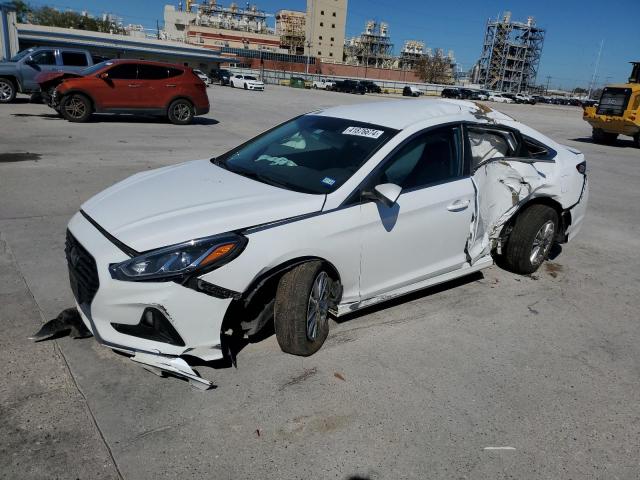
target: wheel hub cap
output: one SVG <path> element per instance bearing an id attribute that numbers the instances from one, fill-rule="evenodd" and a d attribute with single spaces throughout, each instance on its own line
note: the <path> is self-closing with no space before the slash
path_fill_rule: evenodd
<path id="1" fill-rule="evenodd" d="M 188 119 L 190 115 L 190 107 L 185 104 L 182 103 L 175 105 L 174 110 L 174 117 L 181 121 L 184 121 Z"/>
<path id="2" fill-rule="evenodd" d="M 326 322 L 328 317 L 329 297 L 329 275 L 325 272 L 321 272 L 316 278 L 312 286 L 309 298 L 307 316 L 307 327 L 306 331 L 307 337 L 310 341 L 314 341 L 317 336 L 319 326 Z"/>
<path id="3" fill-rule="evenodd" d="M 86 110 L 86 106 L 83 101 L 73 96 L 65 106 L 65 112 L 70 116 L 74 118 L 80 118 L 85 114 Z"/>
<path id="4" fill-rule="evenodd" d="M 530 255 L 530 261 L 532 265 L 539 265 L 546 257 L 553 243 L 555 228 L 554 222 L 550 220 L 543 224 L 534 239 Z"/>
<path id="5" fill-rule="evenodd" d="M 11 95 L 11 90 L 12 90 L 10 85 L 4 82 L 0 83 L 0 99 L 5 100 L 9 99 Z"/>

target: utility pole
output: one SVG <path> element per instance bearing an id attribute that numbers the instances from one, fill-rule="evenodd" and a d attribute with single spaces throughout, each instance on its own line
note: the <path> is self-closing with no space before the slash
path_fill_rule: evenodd
<path id="1" fill-rule="evenodd" d="M 306 43 L 307 48 L 306 63 L 305 70 L 305 74 L 308 75 L 309 71 L 309 56 L 311 48 L 311 43 L 312 42 L 308 41 Z"/>
<path id="2" fill-rule="evenodd" d="M 601 42 L 600 47 L 597 58 L 591 83 L 590 84 L 588 94 L 588 98 L 591 98 L 591 94 L 594 87 L 599 66 L 602 51 L 604 42 L 604 38 Z"/>
<path id="3" fill-rule="evenodd" d="M 546 77 L 547 81 L 545 93 L 546 96 L 548 94 L 549 84 L 552 77 L 552 76 L 549 75 Z"/>

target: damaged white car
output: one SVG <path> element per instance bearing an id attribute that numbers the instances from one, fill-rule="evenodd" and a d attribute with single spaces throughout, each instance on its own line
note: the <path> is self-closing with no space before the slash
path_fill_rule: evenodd
<path id="1" fill-rule="evenodd" d="M 278 126 L 217 158 L 196 161 L 136 174 L 88 200 L 69 223 L 66 250 L 72 288 L 82 320 L 102 345 L 133 355 L 133 359 L 161 371 L 169 371 L 206 385 L 184 361 L 185 355 L 213 361 L 229 354 L 228 338 L 252 336 L 272 321 L 281 350 L 296 355 L 311 355 L 321 347 L 329 332 L 328 315 L 336 316 L 489 267 L 495 259 L 517 274 L 533 273 L 547 257 L 553 242 L 565 243 L 578 233 L 585 215 L 588 191 L 585 159 L 580 152 L 564 146 L 501 113 L 465 100 L 424 100 L 412 102 L 393 101 L 331 108 L 306 114 Z"/>

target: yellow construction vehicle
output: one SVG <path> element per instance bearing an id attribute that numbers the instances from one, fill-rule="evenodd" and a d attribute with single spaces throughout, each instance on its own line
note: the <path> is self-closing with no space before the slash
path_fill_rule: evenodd
<path id="1" fill-rule="evenodd" d="M 598 104 L 584 109 L 583 117 L 593 128 L 592 137 L 595 143 L 613 144 L 619 135 L 632 136 L 636 147 L 640 148 L 640 62 L 631 62 L 633 66 L 631 75 L 627 83 L 605 86 Z"/>

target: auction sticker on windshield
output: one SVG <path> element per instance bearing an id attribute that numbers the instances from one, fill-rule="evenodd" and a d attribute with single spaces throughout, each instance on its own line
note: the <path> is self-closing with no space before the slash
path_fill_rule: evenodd
<path id="1" fill-rule="evenodd" d="M 360 127 L 351 126 L 343 131 L 343 134 L 349 135 L 353 135 L 376 139 L 380 137 L 384 132 L 384 131 L 379 130 Z"/>

